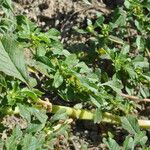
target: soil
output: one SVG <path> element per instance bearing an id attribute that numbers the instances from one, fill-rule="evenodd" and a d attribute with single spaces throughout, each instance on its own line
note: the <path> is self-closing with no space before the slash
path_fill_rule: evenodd
<path id="1" fill-rule="evenodd" d="M 16 13 L 21 14 L 19 13 L 24 14 L 28 16 L 32 21 L 37 22 L 40 27 L 45 31 L 53 27 L 59 30 L 61 33 L 62 43 L 63 41 L 66 45 L 68 44 L 72 44 L 76 42 L 81 41 L 81 38 L 78 36 L 77 38 L 73 33 L 73 27 L 77 26 L 78 27 L 86 27 L 86 23 L 87 19 L 96 19 L 96 14 L 100 12 L 105 14 L 106 15 L 110 14 L 113 11 L 108 7 L 107 7 L 105 3 L 102 2 L 102 0 L 92 0 L 91 5 L 87 4 L 81 0 L 14 0 L 15 2 Z M 83 42 L 84 41 L 86 39 L 82 38 Z M 110 7 L 112 8 L 111 4 Z"/>
<path id="2" fill-rule="evenodd" d="M 86 37 L 81 36 L 75 34 L 73 28 L 74 26 L 85 28 L 86 26 L 87 19 L 95 20 L 97 17 L 97 13 L 102 13 L 107 16 L 112 14 L 114 8 L 118 5 L 122 5 L 123 0 L 117 0 L 113 1 L 113 3 L 109 0 L 91 0 L 91 5 L 87 4 L 82 0 L 14 0 L 15 13 L 20 14 L 24 14 L 28 16 L 31 20 L 35 22 L 45 31 L 49 30 L 50 28 L 54 28 L 58 29 L 61 33 L 61 39 L 64 44 L 67 48 L 71 47 L 75 44 L 81 44 L 86 41 Z M 106 136 L 109 127 L 109 131 L 113 131 L 117 132 L 119 138 L 118 142 L 122 142 L 124 137 L 122 136 L 122 132 L 119 128 L 112 126 L 102 125 L 100 126 L 89 121 L 74 121 L 72 125 L 71 131 L 72 131 L 68 139 L 62 141 L 58 139 L 59 143 L 57 146 L 60 150 L 87 150 L 85 149 L 92 150 L 105 150 L 106 146 L 102 142 L 102 138 Z M 12 119 L 15 120 L 15 118 Z"/>

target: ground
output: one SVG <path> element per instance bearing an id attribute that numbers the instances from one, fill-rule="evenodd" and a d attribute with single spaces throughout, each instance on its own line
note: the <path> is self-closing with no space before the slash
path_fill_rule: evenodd
<path id="1" fill-rule="evenodd" d="M 112 2 L 108 0 L 92 0 L 92 4 L 90 5 L 86 3 L 82 0 L 14 0 L 15 13 L 20 14 L 24 14 L 28 16 L 31 20 L 38 23 L 39 27 L 41 27 L 44 32 L 51 28 L 57 28 L 61 33 L 61 40 L 68 49 L 73 47 L 78 48 L 74 45 L 79 45 L 86 41 L 86 37 L 81 36 L 73 32 L 75 26 L 85 28 L 87 24 L 86 23 L 87 19 L 95 20 L 98 12 L 102 13 L 107 16 L 110 16 L 114 8 L 118 5 L 122 5 L 123 0 L 116 0 Z M 62 150 L 68 150 L 75 149 L 73 150 L 86 149 L 87 144 L 89 150 L 100 150 L 98 149 L 106 150 L 105 145 L 101 144 L 102 137 L 104 137 L 106 129 L 107 129 L 117 132 L 118 136 L 118 142 L 123 142 L 122 132 L 118 127 L 111 125 L 108 126 L 104 124 L 100 126 L 100 125 L 94 123 L 89 121 L 74 121 L 71 128 L 71 132 L 69 140 L 62 141 L 60 137 L 59 143 L 55 144 Z M 16 122 L 21 120 L 14 120 L 17 119 L 12 116 L 12 118 L 6 118 L 6 123 L 9 123 L 9 119 L 11 119 L 12 124 L 12 120 Z"/>

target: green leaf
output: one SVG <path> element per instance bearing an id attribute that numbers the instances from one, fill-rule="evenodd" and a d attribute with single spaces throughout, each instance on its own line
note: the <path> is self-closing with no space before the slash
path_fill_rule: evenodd
<path id="1" fill-rule="evenodd" d="M 3 2 L 3 6 L 8 9 L 13 10 L 12 7 L 12 0 L 4 0 Z"/>
<path id="2" fill-rule="evenodd" d="M 102 23 L 103 25 L 104 20 L 105 20 L 103 16 L 100 16 L 96 21 L 95 26 L 97 26 L 101 27 Z"/>
<path id="3" fill-rule="evenodd" d="M 150 12 L 150 1 L 148 0 L 147 1 L 143 1 L 142 6 L 143 4 L 143 7 L 147 8 Z"/>
<path id="4" fill-rule="evenodd" d="M 31 116 L 29 108 L 21 104 L 17 104 L 19 108 L 19 112 L 21 116 L 22 117 L 28 121 L 28 123 L 31 122 Z"/>
<path id="5" fill-rule="evenodd" d="M 6 74 L 14 77 L 19 79 L 29 85 L 29 80 L 25 63 L 23 52 L 19 47 L 16 41 L 12 39 L 14 38 L 7 35 L 2 38 L 0 42 L 0 71 L 4 72 Z"/>
<path id="6" fill-rule="evenodd" d="M 0 138 L 0 149 L 3 150 L 4 148 L 4 143 Z"/>
<path id="7" fill-rule="evenodd" d="M 147 141 L 148 138 L 147 137 L 145 132 L 139 132 L 139 133 L 134 135 L 134 138 L 130 137 L 131 136 L 126 137 L 125 142 L 124 140 L 123 146 L 124 150 L 134 150 L 137 145 L 139 145 L 144 146 Z"/>
<path id="8" fill-rule="evenodd" d="M 42 124 L 38 122 L 36 123 L 29 123 L 26 130 L 27 133 L 37 133 L 43 129 L 45 125 L 46 124 Z"/>
<path id="9" fill-rule="evenodd" d="M 76 55 L 75 54 L 71 54 L 70 56 L 69 54 L 65 61 L 65 63 L 69 66 L 73 66 L 78 64 L 79 62 L 79 60 L 78 60 Z"/>
<path id="10" fill-rule="evenodd" d="M 18 37 L 22 39 L 30 39 L 32 36 L 32 40 L 33 40 L 35 36 L 34 35 L 33 33 L 37 31 L 35 30 L 37 27 L 34 23 L 29 20 L 26 16 L 22 15 L 18 15 L 17 17 L 16 15 L 17 25 L 18 25 L 17 28 L 19 30 L 18 33 Z M 37 40 L 37 37 L 36 38 Z"/>
<path id="11" fill-rule="evenodd" d="M 25 105 L 19 104 L 18 104 L 20 115 L 28 121 L 28 123 L 31 122 L 31 115 L 35 116 L 42 124 L 45 124 L 47 119 L 46 110 L 44 111 L 45 110 L 40 110 L 33 107 L 29 107 Z"/>
<path id="12" fill-rule="evenodd" d="M 35 101 L 35 102 L 38 101 L 38 96 L 36 95 L 37 94 L 32 91 L 28 89 L 23 89 L 21 92 L 27 97 L 28 97 Z"/>
<path id="13" fill-rule="evenodd" d="M 119 9 L 115 9 L 117 10 L 113 13 L 115 13 L 114 19 L 112 25 L 113 28 L 115 28 L 119 26 L 125 26 L 126 24 L 126 19 L 127 15 L 125 11 L 121 8 L 117 8 Z"/>
<path id="14" fill-rule="evenodd" d="M 48 118 L 46 114 L 46 110 L 40 110 L 32 107 L 28 108 L 30 109 L 30 113 L 36 117 L 42 124 L 45 124 L 47 119 Z"/>
<path id="15" fill-rule="evenodd" d="M 131 5 L 132 4 L 128 1 L 130 0 L 125 0 L 124 4 L 127 9 L 129 9 Z"/>
<path id="16" fill-rule="evenodd" d="M 96 109 L 94 117 L 94 123 L 100 123 L 102 120 L 102 113 L 101 109 Z"/>
<path id="17" fill-rule="evenodd" d="M 16 126 L 13 130 L 12 135 L 7 139 L 5 144 L 6 148 L 6 150 L 17 150 L 17 148 L 22 136 L 22 131 L 21 131 L 19 126 Z"/>
<path id="18" fill-rule="evenodd" d="M 54 78 L 53 85 L 56 89 L 57 88 L 63 83 L 63 78 L 59 71 L 59 70 L 55 73 Z"/>
<path id="19" fill-rule="evenodd" d="M 87 34 L 87 31 L 83 29 L 81 29 L 76 26 L 77 27 L 73 27 L 73 29 L 77 32 L 81 34 Z"/>
<path id="20" fill-rule="evenodd" d="M 38 56 L 44 56 L 46 53 L 46 48 L 45 44 L 41 45 L 43 44 L 39 44 L 37 47 L 36 54 Z"/>
<path id="21" fill-rule="evenodd" d="M 99 85 L 102 86 L 108 86 L 114 90 L 115 92 L 119 93 L 123 92 L 121 90 L 123 87 L 120 80 L 116 79 L 114 79 L 114 80 L 106 82 L 102 84 Z"/>
<path id="22" fill-rule="evenodd" d="M 44 56 L 38 56 L 36 59 L 37 61 L 42 63 L 48 66 L 50 70 L 53 70 L 54 67 L 52 63 L 48 57 Z"/>
<path id="23" fill-rule="evenodd" d="M 136 38 L 136 43 L 137 47 L 140 52 L 144 51 L 145 47 L 144 43 L 145 45 L 144 40 L 145 39 L 141 38 L 143 37 L 138 35 Z"/>
<path id="24" fill-rule="evenodd" d="M 59 110 L 51 117 L 50 122 L 53 123 L 57 121 L 63 119 L 61 120 L 66 120 L 67 118 L 66 110 L 65 109 L 61 109 Z"/>
<path id="25" fill-rule="evenodd" d="M 56 37 L 60 36 L 60 32 L 56 29 L 55 28 L 51 28 L 46 34 L 50 37 L 49 38 L 52 36 L 56 36 Z"/>
<path id="26" fill-rule="evenodd" d="M 111 35 L 107 38 L 109 38 L 109 40 L 119 44 L 123 44 L 122 45 L 124 44 L 123 40 L 115 36 Z"/>
<path id="27" fill-rule="evenodd" d="M 36 137 L 31 135 L 32 134 L 26 134 L 23 140 L 23 144 L 21 145 L 23 145 L 22 150 L 33 150 L 42 149 L 42 145 L 44 141 L 44 138 L 42 136 L 37 139 Z"/>
<path id="28" fill-rule="evenodd" d="M 128 136 L 128 138 L 127 136 L 123 144 L 123 149 L 126 150 L 134 150 L 134 142 L 133 138 Z"/>
<path id="29" fill-rule="evenodd" d="M 146 80 L 148 80 L 149 83 L 150 81 L 150 72 L 148 72 L 142 75 Z"/>
<path id="30" fill-rule="evenodd" d="M 103 141 L 107 146 L 109 150 L 120 150 L 120 148 L 116 141 L 114 139 L 110 138 L 109 137 L 108 142 L 104 137 Z"/>
<path id="31" fill-rule="evenodd" d="M 119 57 L 125 57 L 125 55 L 129 53 L 130 47 L 128 44 L 124 44 L 122 48 L 120 54 L 119 52 Z"/>
<path id="32" fill-rule="evenodd" d="M 140 132 L 140 127 L 139 127 L 137 119 L 135 117 L 128 115 L 130 116 L 124 117 L 121 118 L 122 126 L 122 127 L 130 133 L 135 135 L 136 134 Z"/>
<path id="33" fill-rule="evenodd" d="M 96 99 L 92 96 L 90 96 L 90 99 L 93 104 L 99 108 L 101 107 L 101 104 L 96 100 L 98 99 Z"/>
<path id="34" fill-rule="evenodd" d="M 0 87 L 2 87 L 6 88 L 7 86 L 5 79 L 5 77 L 4 76 L 0 74 Z"/>
<path id="35" fill-rule="evenodd" d="M 146 143 L 148 139 L 147 135 L 146 137 L 146 132 L 142 131 L 144 132 L 141 132 L 137 134 L 135 134 L 134 139 L 134 141 L 135 145 L 140 144 L 142 146 L 144 146 Z"/>
<path id="36" fill-rule="evenodd" d="M 140 55 L 136 57 L 133 59 L 133 64 L 135 67 L 135 68 L 139 67 L 140 68 L 149 68 L 149 63 L 147 59 Z"/>

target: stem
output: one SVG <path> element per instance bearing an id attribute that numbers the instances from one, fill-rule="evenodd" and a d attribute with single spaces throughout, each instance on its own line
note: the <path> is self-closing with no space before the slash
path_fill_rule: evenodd
<path id="1" fill-rule="evenodd" d="M 125 94 L 123 93 L 120 94 L 120 95 L 126 98 L 139 102 L 150 102 L 150 99 L 146 98 L 144 99 L 140 99 L 139 97 Z"/>
<path id="2" fill-rule="evenodd" d="M 138 123 L 141 128 L 146 129 L 150 129 L 150 121 L 148 120 L 138 120 Z"/>
<path id="3" fill-rule="evenodd" d="M 64 106 L 54 105 L 52 107 L 52 113 L 56 113 L 57 111 L 61 109 L 65 109 L 68 116 L 69 116 L 73 118 L 84 120 L 94 120 L 94 112 L 89 111 L 82 109 L 76 109 Z M 111 113 L 107 113 L 107 112 L 103 114 L 103 118 L 101 122 L 105 123 L 116 124 L 121 124 L 121 118 L 120 116 L 112 115 Z M 146 129 L 150 129 L 150 120 L 138 120 L 139 126 L 142 128 Z"/>
<path id="4" fill-rule="evenodd" d="M 150 53 L 148 49 L 146 47 L 146 51 L 149 58 L 150 58 Z"/>
<path id="5" fill-rule="evenodd" d="M 63 106 L 57 105 L 52 105 L 48 100 L 44 101 L 43 100 L 39 100 L 38 103 L 39 104 L 43 105 L 47 110 L 47 112 L 54 113 L 54 114 L 61 109 L 64 109 L 67 115 L 73 118 L 85 120 L 94 120 L 95 114 L 93 112 L 82 109 L 77 109 L 70 107 Z M 113 115 L 109 113 L 105 113 L 103 114 L 103 118 L 102 122 L 110 123 L 112 124 L 116 124 L 120 123 L 120 118 L 117 116 Z"/>
<path id="6" fill-rule="evenodd" d="M 66 111 L 67 115 L 73 118 L 84 120 L 94 120 L 94 116 L 95 116 L 94 112 L 89 111 L 82 109 L 77 109 L 69 107 L 56 105 L 52 105 L 52 112 L 50 113 L 56 113 L 58 110 L 63 109 Z M 113 124 L 119 124 L 120 122 L 120 118 L 117 116 L 113 115 L 109 113 L 105 113 L 103 114 L 103 118 L 102 122 Z"/>
<path id="7" fill-rule="evenodd" d="M 77 109 L 65 106 L 55 105 L 53 105 L 48 101 L 39 100 L 38 104 L 41 104 L 45 109 L 46 107 L 47 113 L 52 113 L 54 114 L 61 109 L 64 109 L 65 110 L 67 115 L 70 117 L 83 120 L 94 120 L 95 114 L 96 113 L 87 110 L 81 109 Z M 121 124 L 121 117 L 119 116 L 114 115 L 110 113 L 105 112 L 104 114 L 103 112 L 103 118 L 101 122 L 105 123 L 114 124 Z M 138 120 L 138 123 L 140 127 L 146 129 L 150 129 L 150 120 Z M 17 106 L 14 111 L 10 108 L 6 108 L 4 112 L 8 114 L 17 114 L 19 113 L 19 109 Z"/>

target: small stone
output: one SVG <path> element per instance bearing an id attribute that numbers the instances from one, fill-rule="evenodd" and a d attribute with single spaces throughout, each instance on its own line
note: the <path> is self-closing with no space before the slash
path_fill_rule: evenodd
<path id="1" fill-rule="evenodd" d="M 30 12 L 28 11 L 30 10 L 26 9 L 25 8 L 24 13 L 28 14 Z"/>
<path id="2" fill-rule="evenodd" d="M 87 134 L 89 133 L 88 130 L 85 130 L 84 133 Z"/>
<path id="3" fill-rule="evenodd" d="M 40 24 L 41 26 L 45 26 L 46 23 L 45 22 L 41 22 Z"/>

